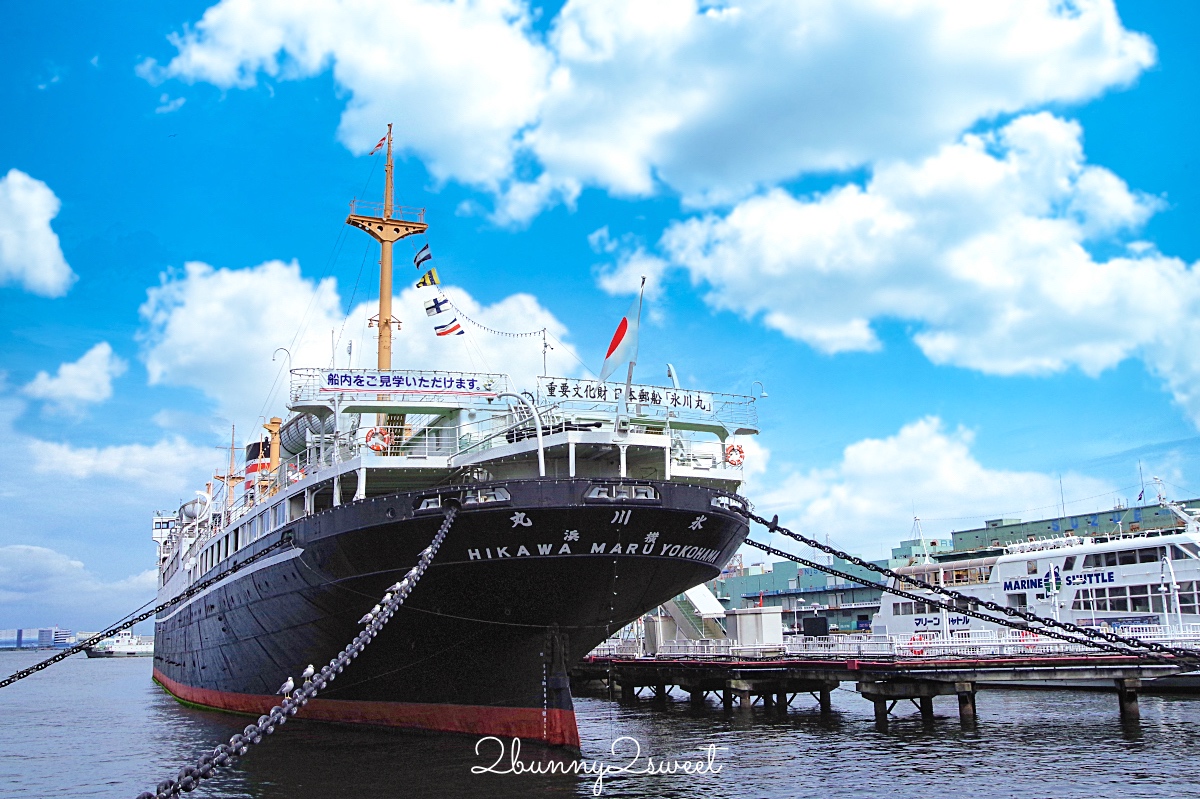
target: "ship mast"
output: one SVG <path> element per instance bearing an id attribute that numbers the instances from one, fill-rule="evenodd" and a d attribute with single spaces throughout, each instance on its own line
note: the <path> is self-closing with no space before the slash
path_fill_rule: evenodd
<path id="1" fill-rule="evenodd" d="M 405 237 L 426 232 L 427 226 L 423 221 L 424 209 L 400 209 L 400 213 L 396 216 L 394 204 L 392 126 L 388 123 L 384 202 L 381 209 L 375 204 L 352 202 L 350 215 L 346 218 L 346 223 L 365 231 L 381 244 L 380 271 L 379 314 L 372 322 L 378 326 L 378 355 L 377 368 L 381 371 L 389 371 L 392 367 L 392 325 L 400 323 L 392 317 L 392 260 L 394 242 Z M 380 215 L 356 213 L 360 210 L 382 210 Z M 403 219 L 406 214 L 416 219 Z"/>

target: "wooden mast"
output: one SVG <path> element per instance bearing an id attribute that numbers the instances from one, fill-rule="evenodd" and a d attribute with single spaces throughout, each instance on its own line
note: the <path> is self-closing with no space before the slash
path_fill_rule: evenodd
<path id="1" fill-rule="evenodd" d="M 376 322 L 378 329 L 378 353 L 377 368 L 381 371 L 389 371 L 392 367 L 392 324 L 397 322 L 392 315 L 393 281 L 392 277 L 393 249 L 394 242 L 404 237 L 426 232 L 427 226 L 423 221 L 424 209 L 419 209 L 409 214 L 417 219 L 404 219 L 405 209 L 395 216 L 394 199 L 392 124 L 388 124 L 384 199 L 381 216 L 358 214 L 358 203 L 352 203 L 352 212 L 347 218 L 346 223 L 365 231 L 381 244 L 380 269 L 379 313 Z"/>

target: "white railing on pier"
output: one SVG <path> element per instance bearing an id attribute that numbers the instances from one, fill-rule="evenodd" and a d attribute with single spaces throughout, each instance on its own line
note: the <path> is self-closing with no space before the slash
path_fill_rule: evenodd
<path id="1" fill-rule="evenodd" d="M 1029 631 L 1011 630 L 1005 632 L 979 630 L 954 632 L 948 637 L 937 633 L 920 633 L 909 636 L 895 635 L 845 634 L 816 637 L 794 635 L 786 636 L 783 644 L 740 645 L 734 640 L 673 640 L 660 643 L 654 657 L 668 659 L 721 657 L 754 659 L 775 658 L 833 658 L 886 657 L 941 659 L 974 657 L 1026 657 L 1040 655 L 1089 654 L 1098 651 L 1083 643 L 1070 642 Z M 1200 651 L 1200 624 L 1186 624 L 1181 626 L 1146 625 L 1120 628 L 1122 634 L 1148 641 Z M 645 648 L 640 639 L 623 639 L 619 647 L 603 644 L 590 654 L 599 657 L 638 657 Z"/>

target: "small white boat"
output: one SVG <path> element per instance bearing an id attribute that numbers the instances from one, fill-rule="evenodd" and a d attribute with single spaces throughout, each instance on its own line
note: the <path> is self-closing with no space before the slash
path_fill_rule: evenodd
<path id="1" fill-rule="evenodd" d="M 95 645 L 84 649 L 88 658 L 144 657 L 153 656 L 154 651 L 153 638 L 149 636 L 139 636 L 127 630 L 101 641 Z"/>

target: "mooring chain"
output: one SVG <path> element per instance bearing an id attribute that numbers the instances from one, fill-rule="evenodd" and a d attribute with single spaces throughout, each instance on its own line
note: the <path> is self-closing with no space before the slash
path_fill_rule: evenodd
<path id="1" fill-rule="evenodd" d="M 449 531 L 458 510 L 457 504 L 451 504 L 447 508 L 439 530 L 428 547 L 421 552 L 417 563 L 401 580 L 389 587 L 379 603 L 360 620 L 366 627 L 324 667 L 307 678 L 302 686 L 294 689 L 284 700 L 239 733 L 232 736 L 227 744 L 221 744 L 199 758 L 195 764 L 181 769 L 174 780 L 161 781 L 154 792 L 147 791 L 138 795 L 137 799 L 166 799 L 195 789 L 202 780 L 212 777 L 217 769 L 233 766 L 238 758 L 246 754 L 251 744 L 257 744 L 293 716 L 351 663 L 379 633 L 412 591 L 427 569 Z M 292 683 L 290 676 L 285 687 Z"/>
<path id="2" fill-rule="evenodd" d="M 152 617 L 157 614 L 193 597 L 228 576 L 266 556 L 272 552 L 292 542 L 290 535 L 286 535 L 278 541 L 213 576 L 195 584 L 177 596 L 148 610 L 92 636 L 85 641 L 66 649 L 43 661 L 14 673 L 0 681 L 0 688 L 10 685 L 88 648 L 99 642 Z"/>
<path id="3" fill-rule="evenodd" d="M 776 516 L 769 520 L 750 512 L 747 517 L 766 527 L 771 532 L 776 532 L 857 566 L 870 570 L 895 580 L 897 587 L 905 583 L 957 600 L 983 607 L 994 612 L 1017 618 L 1049 628 L 1057 628 L 1093 641 L 1102 641 L 1112 644 L 1142 649 L 1187 660 L 1192 663 L 1199 655 L 1194 651 L 1096 629 L 1037 615 L 1021 609 L 974 597 L 920 579 L 910 575 L 902 575 L 890 568 L 879 566 L 854 555 L 781 527 Z M 896 593 L 891 588 L 887 588 L 888 593 Z M 861 582 L 860 578 L 850 578 L 857 582 Z M 1076 637 L 1075 641 L 1086 642 Z M 962 608 L 955 608 L 961 613 Z"/>
<path id="4" fill-rule="evenodd" d="M 961 608 L 949 601 L 927 597 L 866 579 L 786 552 L 747 538 L 745 543 L 765 552 L 868 587 L 879 589 L 887 593 L 906 598 L 1003 626 L 1025 631 L 1029 629 L 1019 623 L 1003 617 L 997 617 L 967 608 Z M 1140 652 L 1105 642 L 1087 640 L 1052 629 L 1038 629 L 1037 634 L 1081 645 L 1125 655 L 1146 656 L 1145 652 Z M 1179 659 L 1152 656 L 1165 662 L 1178 663 Z"/>

